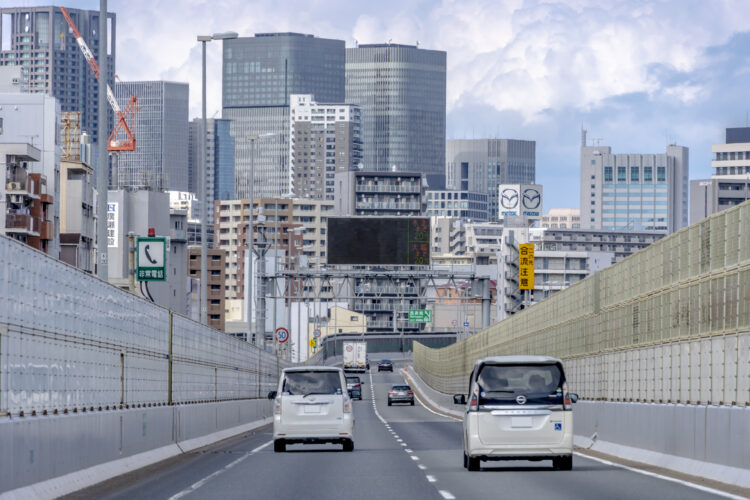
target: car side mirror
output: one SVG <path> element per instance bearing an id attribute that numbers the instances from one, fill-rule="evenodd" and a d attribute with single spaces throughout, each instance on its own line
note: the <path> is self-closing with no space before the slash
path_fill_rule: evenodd
<path id="1" fill-rule="evenodd" d="M 466 398 L 464 394 L 457 394 L 453 396 L 453 401 L 455 405 L 465 405 L 466 403 Z"/>
<path id="2" fill-rule="evenodd" d="M 277 391 L 270 391 L 267 396 L 269 400 L 271 400 L 275 399 L 277 395 Z"/>
<path id="3" fill-rule="evenodd" d="M 577 393 L 571 393 L 570 395 L 570 399 L 572 403 L 577 403 L 579 397 Z"/>

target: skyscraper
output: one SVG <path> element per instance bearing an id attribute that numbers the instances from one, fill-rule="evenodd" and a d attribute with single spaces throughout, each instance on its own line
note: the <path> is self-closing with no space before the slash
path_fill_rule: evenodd
<path id="1" fill-rule="evenodd" d="M 670 144 L 664 154 L 612 154 L 610 146 L 587 146 L 585 130 L 582 138 L 580 180 L 580 207 L 581 227 L 585 229 L 626 230 L 644 230 L 661 231 L 670 234 L 688 225 L 688 204 L 689 148 Z"/>
<path id="2" fill-rule="evenodd" d="M 223 41 L 223 76 L 222 80 L 223 102 L 222 117 L 232 120 L 230 129 L 235 141 L 235 198 L 249 198 L 250 142 L 247 137 L 256 136 L 254 156 L 255 197 L 291 195 L 289 156 L 289 107 L 291 94 L 313 94 L 319 103 L 344 103 L 345 45 L 343 41 L 316 37 L 297 33 L 263 33 L 251 36 Z"/>
<path id="3" fill-rule="evenodd" d="M 209 223 L 212 223 L 212 212 L 215 200 L 226 200 L 233 199 L 234 193 L 234 150 L 235 140 L 230 134 L 230 120 L 222 119 L 207 119 L 206 152 L 207 206 L 209 208 Z M 188 191 L 195 193 L 200 193 L 200 180 L 201 158 L 200 139 L 202 135 L 202 119 L 196 118 L 189 123 L 189 174 Z"/>
<path id="4" fill-rule="evenodd" d="M 363 135 L 364 169 L 371 171 L 391 171 L 394 164 L 398 171 L 420 172 L 425 174 L 431 188 L 440 189 L 445 166 L 446 90 L 446 52 L 420 49 L 415 46 L 392 44 L 372 44 L 346 49 L 346 102 L 361 106 L 363 119 Z"/>
<path id="5" fill-rule="evenodd" d="M 188 106 L 189 88 L 187 83 L 159 81 L 135 81 L 133 82 L 117 82 L 114 90 L 116 98 L 121 102 L 125 101 L 132 95 L 137 96 L 140 106 L 137 117 L 136 133 L 138 141 L 136 151 L 121 153 L 118 158 L 119 188 L 148 188 L 158 190 L 188 191 Z"/>
<path id="6" fill-rule="evenodd" d="M 295 197 L 325 200 L 334 200 L 334 173 L 354 170 L 361 161 L 361 112 L 358 106 L 334 103 L 324 104 L 316 103 L 313 95 L 292 94 L 291 99 L 290 132 L 290 163 L 292 190 Z"/>
<path id="7" fill-rule="evenodd" d="M 488 194 L 489 221 L 498 221 L 499 197 L 498 186 L 504 184 L 535 184 L 535 141 L 508 139 L 477 139 L 475 140 L 447 140 L 446 145 L 446 189 L 480 192 Z"/>
<path id="8" fill-rule="evenodd" d="M 82 130 L 88 133 L 96 143 L 98 138 L 97 101 L 97 80 L 88 65 L 59 7 L 24 7 L 0 8 L 0 66 L 22 66 L 22 88 L 23 92 L 50 94 L 59 101 L 61 112 L 76 111 L 82 113 Z M 70 8 L 68 12 L 89 47 L 98 59 L 99 46 L 98 25 L 99 11 Z M 108 13 L 109 24 L 108 31 L 108 64 L 98 61 L 110 85 L 114 89 L 114 81 L 116 54 L 116 14 Z M 110 110 L 108 121 L 112 124 L 113 114 Z"/>

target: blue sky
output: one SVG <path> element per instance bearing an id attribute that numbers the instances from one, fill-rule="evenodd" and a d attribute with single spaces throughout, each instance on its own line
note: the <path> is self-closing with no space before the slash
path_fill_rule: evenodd
<path id="1" fill-rule="evenodd" d="M 651 1 L 619 0 L 553 0 L 333 1 L 311 0 L 252 1 L 234 0 L 110 0 L 108 9 L 117 13 L 117 72 L 122 80 L 164 79 L 191 83 L 191 117 L 200 114 L 200 51 L 194 36 L 232 30 L 246 37 L 258 32 L 296 31 L 345 40 L 347 45 L 391 41 L 448 51 L 447 101 L 447 138 L 499 137 L 537 140 L 537 181 L 544 184 L 545 208 L 578 206 L 580 128 L 586 127 L 590 139 L 599 139 L 618 153 L 661 153 L 670 141 L 690 148 L 690 178 L 710 176 L 710 144 L 723 142 L 724 127 L 745 126 L 750 108 L 750 0 L 673 0 Z M 220 45 L 216 42 L 209 44 L 208 114 L 220 113 Z M 98 0 L 72 0 L 66 6 L 98 9 Z M 2 0 L 2 5 L 42 5 L 50 3 L 27 0 Z"/>

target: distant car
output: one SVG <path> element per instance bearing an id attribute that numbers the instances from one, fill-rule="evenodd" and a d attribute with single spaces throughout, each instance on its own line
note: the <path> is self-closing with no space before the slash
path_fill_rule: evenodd
<path id="1" fill-rule="evenodd" d="M 394 384 L 388 394 L 388 406 L 392 406 L 393 403 L 408 403 L 414 407 L 414 393 L 409 385 L 401 384 Z"/>
<path id="2" fill-rule="evenodd" d="M 370 365 L 369 356 L 367 356 L 366 359 L 366 370 L 370 371 Z"/>
<path id="3" fill-rule="evenodd" d="M 362 394 L 361 390 L 362 382 L 358 376 L 346 376 L 347 389 L 351 398 L 356 399 L 362 400 Z"/>
<path id="4" fill-rule="evenodd" d="M 385 371 L 389 371 L 393 372 L 393 365 L 391 361 L 391 360 L 384 359 L 379 362 L 378 367 L 378 372 Z"/>
<path id="5" fill-rule="evenodd" d="M 571 470 L 573 465 L 573 416 L 572 405 L 579 398 L 575 393 L 569 393 L 562 362 L 558 359 L 541 356 L 501 356 L 485 358 L 476 362 L 468 381 L 468 398 L 463 394 L 454 395 L 454 403 L 465 405 L 463 428 L 463 466 L 470 471 L 480 471 L 480 462 L 494 460 L 536 460 L 551 459 L 555 469 Z"/>

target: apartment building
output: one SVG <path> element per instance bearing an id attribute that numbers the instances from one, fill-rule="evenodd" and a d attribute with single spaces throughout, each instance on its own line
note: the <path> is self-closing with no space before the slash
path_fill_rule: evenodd
<path id="1" fill-rule="evenodd" d="M 207 320 L 209 326 L 221 331 L 225 331 L 225 295 L 224 291 L 225 281 L 225 251 L 221 249 L 207 249 L 207 263 Z M 188 277 L 194 280 L 200 280 L 201 272 L 201 247 L 197 246 L 188 246 L 188 258 L 187 265 Z"/>

